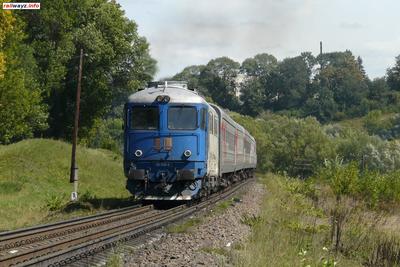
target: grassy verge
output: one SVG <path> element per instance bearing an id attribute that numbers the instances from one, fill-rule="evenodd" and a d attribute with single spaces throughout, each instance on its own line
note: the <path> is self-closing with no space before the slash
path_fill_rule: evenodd
<path id="1" fill-rule="evenodd" d="M 247 242 L 239 248 L 235 261 L 237 266 L 299 266 L 303 267 L 320 266 L 324 267 L 337 266 L 400 266 L 400 228 L 398 224 L 399 215 L 380 208 L 372 208 L 368 202 L 355 196 L 343 195 L 338 195 L 333 186 L 321 181 L 303 181 L 270 174 L 261 176 L 260 181 L 267 187 L 267 193 L 262 206 L 262 211 L 259 217 L 243 217 L 242 222 L 252 227 L 252 234 Z"/>
<path id="2" fill-rule="evenodd" d="M 77 161 L 79 168 L 79 179 L 80 202 L 72 205 L 68 203 L 72 186 L 69 182 L 70 160 L 71 146 L 65 142 L 43 139 L 31 139 L 14 144 L 0 147 L 0 230 L 13 229 L 45 222 L 53 221 L 95 212 L 99 210 L 115 208 L 132 204 L 125 188 L 125 180 L 122 170 L 122 160 L 120 156 L 105 150 L 96 150 L 79 147 L 77 153 Z"/>

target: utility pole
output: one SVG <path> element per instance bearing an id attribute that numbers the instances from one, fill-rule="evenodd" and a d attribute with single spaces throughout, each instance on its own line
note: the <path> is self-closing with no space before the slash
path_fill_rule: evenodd
<path id="1" fill-rule="evenodd" d="M 80 55 L 79 70 L 77 88 L 76 96 L 75 117 L 74 121 L 72 150 L 71 162 L 70 183 L 73 183 L 73 191 L 71 194 L 71 201 L 77 201 L 78 199 L 78 167 L 76 163 L 76 151 L 78 134 L 79 120 L 80 106 L 81 84 L 82 75 L 83 53 L 83 49 L 80 50 Z"/>

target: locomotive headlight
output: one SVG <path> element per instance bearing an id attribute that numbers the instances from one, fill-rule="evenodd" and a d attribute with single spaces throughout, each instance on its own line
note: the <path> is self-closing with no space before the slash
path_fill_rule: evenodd
<path id="1" fill-rule="evenodd" d="M 184 152 L 184 156 L 188 158 L 192 155 L 192 152 L 189 150 L 185 150 Z"/>
<path id="2" fill-rule="evenodd" d="M 157 96 L 155 101 L 157 102 L 168 103 L 170 101 L 170 97 L 167 95 L 161 95 Z"/>
<path id="3" fill-rule="evenodd" d="M 164 103 L 168 103 L 170 101 L 170 97 L 168 96 L 164 96 L 162 100 Z"/>
<path id="4" fill-rule="evenodd" d="M 141 157 L 143 154 L 142 150 L 136 150 L 134 154 L 135 154 L 136 157 Z"/>

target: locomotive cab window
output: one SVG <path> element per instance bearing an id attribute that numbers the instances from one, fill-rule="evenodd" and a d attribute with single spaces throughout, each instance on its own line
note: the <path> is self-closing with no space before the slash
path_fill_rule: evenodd
<path id="1" fill-rule="evenodd" d="M 133 107 L 131 113 L 131 128 L 135 130 L 157 130 L 159 127 L 159 111 L 158 107 Z"/>
<path id="2" fill-rule="evenodd" d="M 197 111 L 195 107 L 182 106 L 180 107 L 170 107 L 168 110 L 168 128 L 174 130 L 193 130 L 197 128 Z"/>

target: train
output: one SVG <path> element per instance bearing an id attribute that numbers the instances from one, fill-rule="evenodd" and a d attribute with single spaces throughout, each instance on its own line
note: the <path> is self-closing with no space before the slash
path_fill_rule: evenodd
<path id="1" fill-rule="evenodd" d="M 195 90 L 189 88 L 186 82 L 176 81 L 150 82 L 148 87 L 129 96 L 124 108 L 124 173 L 127 179 L 126 188 L 136 198 L 146 201 L 190 201 L 202 198 L 229 186 L 237 181 L 253 177 L 257 165 L 256 142 L 246 129 L 234 121 L 223 109 L 216 105 L 208 102 Z"/>

